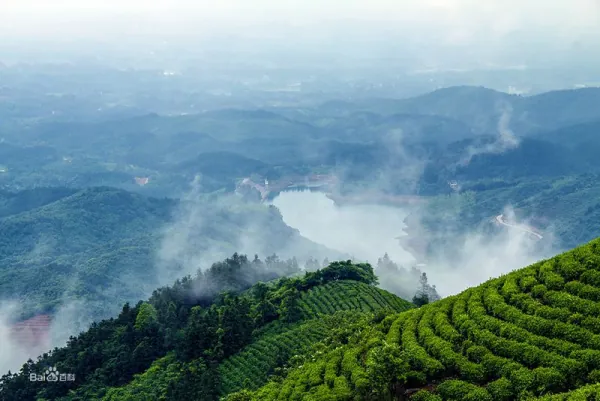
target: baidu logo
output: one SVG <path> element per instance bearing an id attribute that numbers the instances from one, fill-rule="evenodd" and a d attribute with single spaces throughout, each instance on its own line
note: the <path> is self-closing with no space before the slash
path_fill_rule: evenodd
<path id="1" fill-rule="evenodd" d="M 67 373 L 60 373 L 56 367 L 50 367 L 42 374 L 30 373 L 29 378 L 30 381 L 35 382 L 71 382 L 75 381 L 75 374 Z"/>

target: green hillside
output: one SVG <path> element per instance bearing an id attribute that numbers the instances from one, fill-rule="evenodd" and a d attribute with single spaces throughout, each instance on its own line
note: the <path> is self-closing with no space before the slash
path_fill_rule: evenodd
<path id="1" fill-rule="evenodd" d="M 449 232 L 453 235 L 446 235 L 444 239 L 449 242 L 458 239 L 458 234 L 471 232 L 483 223 L 489 221 L 502 212 L 507 205 L 511 205 L 519 221 L 528 221 L 540 231 L 554 234 L 557 247 L 563 250 L 571 249 L 595 239 L 600 231 L 599 219 L 600 207 L 598 200 L 600 193 L 600 174 L 595 173 L 582 174 L 552 178 L 513 180 L 506 178 L 499 178 L 468 182 L 461 182 L 462 187 L 459 193 L 455 193 L 450 196 L 442 196 L 430 197 L 424 211 L 416 224 L 421 224 L 432 233 Z M 432 242 L 428 245 L 432 254 L 442 249 L 447 252 L 446 248 Z"/>
<path id="2" fill-rule="evenodd" d="M 22 303 L 22 317 L 27 318 L 34 314 L 52 311 L 62 303 L 72 298 L 94 302 L 94 319 L 111 313 L 126 301 L 148 294 L 158 285 L 147 266 L 152 266 L 154 257 L 152 250 L 160 240 L 159 229 L 168 222 L 176 205 L 175 201 L 149 198 L 113 188 L 93 188 L 77 191 L 64 188 L 42 188 L 33 190 L 5 194 L 3 204 L 0 208 L 5 216 L 0 217 L 0 297 L 18 300 Z M 129 280 L 131 276 L 145 277 L 147 285 Z M 119 288 L 116 298 L 103 290 Z"/>
<path id="3" fill-rule="evenodd" d="M 223 382 L 222 393 L 228 393 L 245 388 L 256 388 L 265 383 L 267 376 L 293 355 L 302 353 L 310 349 L 311 345 L 326 338 L 336 327 L 356 320 L 362 315 L 356 312 L 371 313 L 382 311 L 403 311 L 413 306 L 409 303 L 384 290 L 363 283 L 352 281 L 338 281 L 315 287 L 303 294 L 299 302 L 304 322 L 291 327 L 285 324 L 278 324 L 261 334 L 255 342 L 236 355 L 224 361 L 219 368 Z M 338 313 L 349 310 L 348 314 Z"/>
<path id="4" fill-rule="evenodd" d="M 301 295 L 299 305 L 302 310 L 302 319 L 294 323 L 288 323 L 278 320 L 255 332 L 252 343 L 219 364 L 218 369 L 219 395 L 224 395 L 244 389 L 256 389 L 265 384 L 272 374 L 284 371 L 288 362 L 295 356 L 309 352 L 315 345 L 329 337 L 337 328 L 355 325 L 371 315 L 360 311 L 388 313 L 403 311 L 413 307 L 409 302 L 400 299 L 388 292 L 364 283 L 350 280 L 333 282 L 314 287 Z M 169 355 L 155 362 L 147 371 L 136 377 L 126 386 L 109 390 L 102 401 L 110 401 L 135 400 L 156 397 L 170 399 L 169 384 L 182 380 L 182 372 L 190 368 L 190 364 L 180 363 L 173 355 Z M 155 387 L 154 382 L 166 383 L 163 387 Z M 351 293 L 361 296 L 348 298 Z"/>
<path id="5" fill-rule="evenodd" d="M 271 268 L 259 260 L 251 261 L 240 255 L 215 264 L 208 271 L 156 291 L 148 302 L 141 302 L 133 308 L 126 305 L 117 319 L 102 321 L 61 348 L 28 363 L 17 373 L 3 376 L 0 401 L 52 400 L 69 401 L 95 399 L 107 401 L 170 400 L 210 401 L 329 400 L 367 401 L 416 400 L 590 400 L 600 396 L 600 245 L 599 239 L 576 249 L 491 280 L 453 296 L 418 308 L 376 287 L 378 281 L 370 265 L 336 261 L 325 268 L 299 276 L 258 283 L 248 289 L 238 285 L 221 294 L 219 289 L 235 277 L 268 275 Z M 28 373 L 41 371 L 47 366 L 57 366 L 60 371 L 78 371 L 78 381 L 54 386 L 26 382 Z M 211 290 L 208 297 L 198 289 Z"/>
<path id="6" fill-rule="evenodd" d="M 41 188 L 16 192 L 0 192 L 0 298 L 21 301 L 21 319 L 40 313 L 53 312 L 62 304 L 72 300 L 90 302 L 90 318 L 99 319 L 116 314 L 122 304 L 147 297 L 154 289 L 187 273 L 178 265 L 179 260 L 158 264 L 162 241 L 169 237 L 168 228 L 188 225 L 191 229 L 188 236 L 178 240 L 194 245 L 180 250 L 193 253 L 210 252 L 217 257 L 230 256 L 257 227 L 261 227 L 261 235 L 253 241 L 256 253 L 270 255 L 289 246 L 295 246 L 299 258 L 301 252 L 321 258 L 319 254 L 323 248 L 303 238 L 293 229 L 285 225 L 277 211 L 264 205 L 247 204 L 234 197 L 204 197 L 191 201 L 153 198 L 115 188 L 97 187 L 81 190 L 62 188 Z M 171 276 L 165 277 L 167 267 Z"/>
<path id="7" fill-rule="evenodd" d="M 407 312 L 389 315 L 377 325 L 365 326 L 350 337 L 347 344 L 342 341 L 332 341 L 325 351 L 315 354 L 306 354 L 301 362 L 284 377 L 275 380 L 253 393 L 238 393 L 227 400 L 400 400 L 409 398 L 413 400 L 588 400 L 599 396 L 600 364 L 600 247 L 600 240 L 596 240 L 582 247 L 489 281 L 462 293 Z"/>
<path id="8" fill-rule="evenodd" d="M 34 400 L 47 399 L 67 401 L 96 399 L 113 400 L 140 400 L 153 399 L 176 400 L 214 400 L 235 390 L 260 388 L 275 373 L 284 371 L 300 356 L 311 352 L 322 340 L 347 336 L 349 328 L 382 319 L 385 315 L 410 309 L 414 305 L 374 286 L 377 280 L 370 265 L 336 261 L 323 269 L 305 273 L 303 277 L 285 278 L 256 284 L 249 289 L 244 288 L 244 277 L 251 276 L 259 280 L 284 270 L 285 264 L 274 270 L 274 261 L 249 260 L 245 257 L 235 254 L 232 258 L 216 263 L 208 270 L 156 291 L 148 302 L 140 302 L 134 308 L 126 304 L 118 318 L 97 322 L 86 332 L 70 339 L 68 344 L 24 365 L 20 372 L 1 377 L 0 400 Z M 28 373 L 42 371 L 47 366 L 55 366 L 61 371 L 77 371 L 78 381 L 54 386 L 28 382 Z"/>

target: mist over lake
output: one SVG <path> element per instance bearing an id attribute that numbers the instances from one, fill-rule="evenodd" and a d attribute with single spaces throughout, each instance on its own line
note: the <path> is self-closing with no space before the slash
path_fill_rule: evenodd
<path id="1" fill-rule="evenodd" d="M 281 211 L 285 223 L 293 228 L 298 229 L 304 237 L 338 251 L 350 254 L 356 259 L 365 260 L 374 263 L 387 252 L 392 259 L 401 264 L 411 264 L 415 262 L 412 255 L 399 246 L 399 241 L 395 238 L 404 234 L 403 230 L 406 226 L 404 222 L 408 212 L 402 209 L 383 205 L 337 205 L 323 193 L 307 191 L 290 191 L 281 193 L 271 203 Z"/>

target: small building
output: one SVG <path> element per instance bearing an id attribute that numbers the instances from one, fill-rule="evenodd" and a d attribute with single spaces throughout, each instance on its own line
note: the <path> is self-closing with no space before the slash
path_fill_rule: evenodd
<path id="1" fill-rule="evenodd" d="M 149 177 L 135 177 L 135 181 L 138 185 L 143 186 L 149 183 Z"/>

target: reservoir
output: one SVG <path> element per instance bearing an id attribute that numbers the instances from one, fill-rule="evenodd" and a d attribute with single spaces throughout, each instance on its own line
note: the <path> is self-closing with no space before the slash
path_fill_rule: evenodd
<path id="1" fill-rule="evenodd" d="M 404 235 L 405 219 L 408 212 L 400 208 L 390 206 L 362 204 L 358 205 L 351 204 L 337 205 L 325 193 L 306 190 L 281 192 L 272 202 L 280 211 L 286 224 L 296 229 L 305 237 L 330 248 L 350 255 L 359 260 L 367 261 L 373 264 L 387 252 L 391 259 L 401 264 L 410 265 L 415 262 L 413 256 L 400 246 L 397 237 Z"/>

